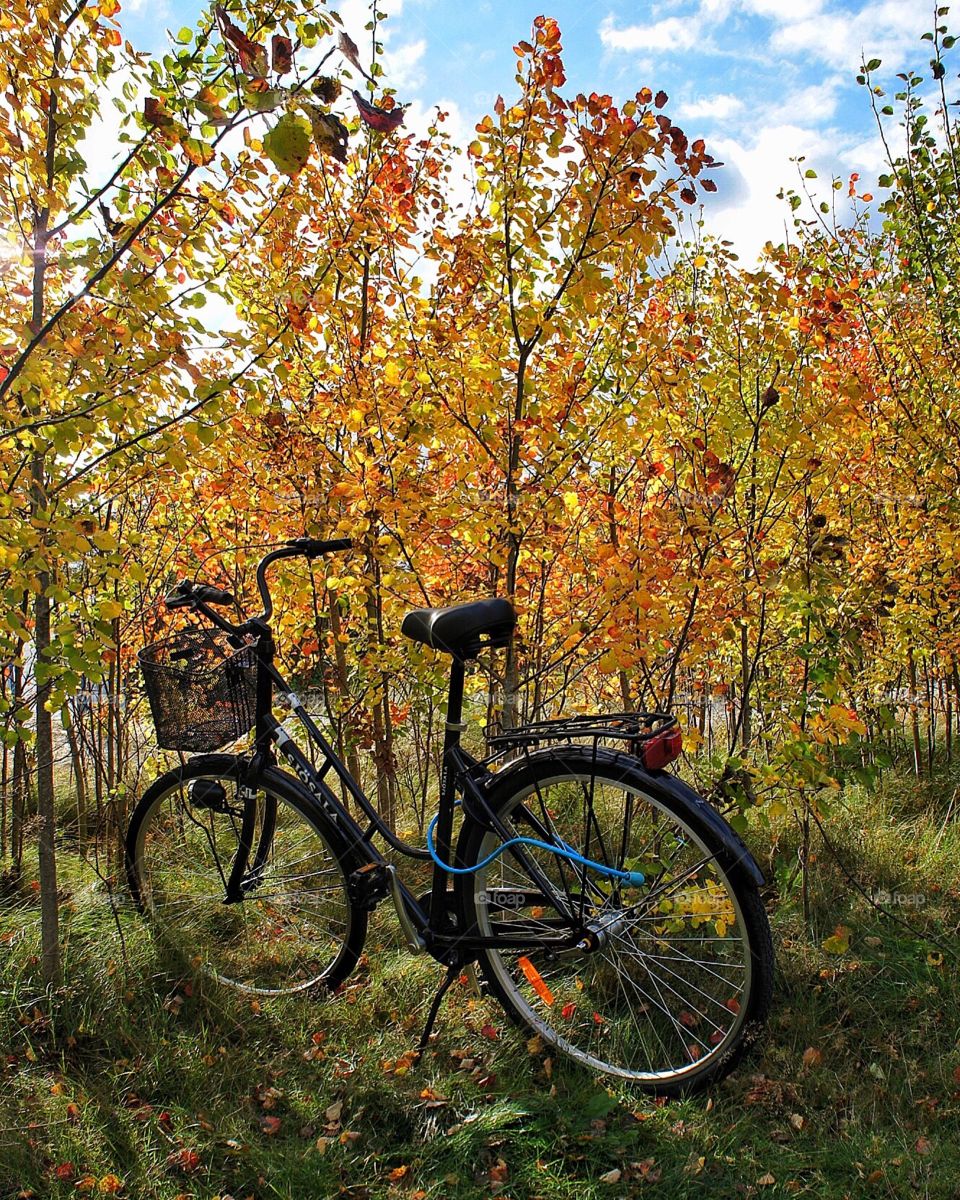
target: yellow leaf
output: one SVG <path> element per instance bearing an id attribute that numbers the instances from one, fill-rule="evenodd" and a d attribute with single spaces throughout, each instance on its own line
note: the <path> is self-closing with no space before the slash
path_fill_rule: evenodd
<path id="1" fill-rule="evenodd" d="M 828 953 L 836 955 L 842 955 L 848 951 L 850 944 L 851 932 L 850 928 L 839 924 L 835 929 L 833 934 L 822 942 L 822 948 Z"/>

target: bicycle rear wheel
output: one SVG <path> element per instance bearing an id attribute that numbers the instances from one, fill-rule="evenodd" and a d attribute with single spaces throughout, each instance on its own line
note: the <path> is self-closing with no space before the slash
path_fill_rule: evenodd
<path id="1" fill-rule="evenodd" d="M 251 853 L 241 886 L 243 899 L 226 904 L 226 887 L 239 847 L 244 804 L 239 792 L 246 760 L 228 754 L 197 757 L 161 776 L 142 797 L 131 819 L 126 846 L 127 875 L 132 894 L 164 940 L 190 966 L 224 984 L 258 995 L 280 995 L 318 986 L 333 988 L 349 975 L 357 963 L 366 934 L 367 914 L 349 904 L 346 880 L 355 863 L 342 838 L 317 811 L 297 781 L 276 769 L 267 770 L 257 790 Z"/>
<path id="2" fill-rule="evenodd" d="M 489 800 L 510 833 L 570 847 L 585 857 L 619 869 L 643 872 L 645 884 L 635 888 L 545 850 L 524 848 L 560 898 L 559 912 L 511 849 L 471 874 L 456 877 L 467 928 L 506 945 L 480 950 L 478 962 L 489 988 L 513 1019 L 585 1067 L 622 1078 L 656 1094 L 670 1095 L 699 1090 L 730 1072 L 761 1030 L 771 1002 L 773 957 L 768 922 L 753 879 L 732 860 L 730 851 L 690 801 L 653 787 L 628 756 L 605 755 L 594 761 L 574 750 L 532 757 L 508 772 Z M 474 867 L 496 851 L 504 839 L 478 821 L 467 818 L 458 841 L 457 866 Z"/>

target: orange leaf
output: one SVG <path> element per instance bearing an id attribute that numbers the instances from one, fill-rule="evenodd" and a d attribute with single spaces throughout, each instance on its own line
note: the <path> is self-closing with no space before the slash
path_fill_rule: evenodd
<path id="1" fill-rule="evenodd" d="M 820 1050 L 809 1046 L 803 1053 L 802 1058 L 803 1067 L 810 1069 L 818 1066 L 822 1063 L 823 1055 Z"/>
<path id="2" fill-rule="evenodd" d="M 173 122 L 172 116 L 166 111 L 163 99 L 155 97 L 148 97 L 144 100 L 143 113 L 144 122 L 155 127 L 169 127 Z"/>
<path id="3" fill-rule="evenodd" d="M 278 75 L 288 73 L 292 68 L 292 44 L 290 38 L 276 33 L 272 38 L 271 44 L 273 69 Z"/>
<path id="4" fill-rule="evenodd" d="M 195 1171 L 200 1167 L 201 1163 L 200 1155 L 195 1150 L 185 1147 L 170 1153 L 166 1158 L 167 1167 L 188 1173 Z"/>

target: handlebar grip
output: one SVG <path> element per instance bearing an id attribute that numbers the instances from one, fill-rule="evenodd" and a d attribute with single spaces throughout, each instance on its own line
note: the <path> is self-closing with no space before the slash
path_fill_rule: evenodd
<path id="1" fill-rule="evenodd" d="M 173 610 L 184 608 L 194 608 L 201 604 L 231 605 L 235 602 L 232 594 L 224 590 L 208 584 L 194 584 L 188 580 L 181 580 L 165 598 L 164 603 L 168 609 Z"/>
<path id="2" fill-rule="evenodd" d="M 182 580 L 164 597 L 164 604 L 168 609 L 173 610 L 192 606 L 196 600 L 193 594 L 193 586 L 189 580 Z"/>
<path id="3" fill-rule="evenodd" d="M 234 605 L 234 598 L 231 593 L 211 585 L 204 584 L 193 588 L 193 598 L 199 602 L 217 605 Z"/>
<path id="4" fill-rule="evenodd" d="M 286 542 L 291 549 L 301 552 L 309 559 L 329 553 L 350 550 L 353 544 L 350 538 L 326 540 L 303 537 Z"/>

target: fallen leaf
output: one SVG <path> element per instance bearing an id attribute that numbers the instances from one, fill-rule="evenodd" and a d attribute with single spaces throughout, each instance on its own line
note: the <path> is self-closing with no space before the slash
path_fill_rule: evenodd
<path id="1" fill-rule="evenodd" d="M 763 1187 L 772 1186 L 776 1184 L 776 1180 L 773 1174 L 768 1171 L 757 1180 L 757 1185 Z"/>
<path id="2" fill-rule="evenodd" d="M 279 1132 L 282 1123 L 280 1118 L 275 1116 L 262 1116 L 259 1122 L 261 1130 L 266 1136 L 274 1136 Z"/>
<path id="3" fill-rule="evenodd" d="M 501 1183 L 506 1181 L 509 1174 L 509 1170 L 506 1162 L 502 1158 L 498 1158 L 496 1165 L 490 1169 L 489 1174 L 490 1182 Z"/>
<path id="4" fill-rule="evenodd" d="M 843 925 L 837 925 L 833 934 L 822 942 L 822 949 L 828 953 L 835 955 L 845 954 L 849 949 L 852 930 L 848 927 Z"/>
<path id="5" fill-rule="evenodd" d="M 817 1067 L 822 1063 L 823 1057 L 822 1052 L 817 1048 L 809 1047 L 803 1051 L 802 1060 L 803 1068 L 811 1069 Z"/>
<path id="6" fill-rule="evenodd" d="M 622 1172 L 619 1168 L 614 1168 L 599 1177 L 599 1182 L 612 1185 L 617 1183 L 621 1180 Z"/>
<path id="7" fill-rule="evenodd" d="M 201 1157 L 195 1150 L 185 1147 L 170 1153 L 166 1158 L 167 1167 L 187 1173 L 195 1171 L 201 1166 Z"/>
<path id="8" fill-rule="evenodd" d="M 931 1141 L 925 1136 L 921 1136 L 916 1140 L 914 1148 L 918 1154 L 925 1156 L 929 1155 L 933 1149 Z"/>

